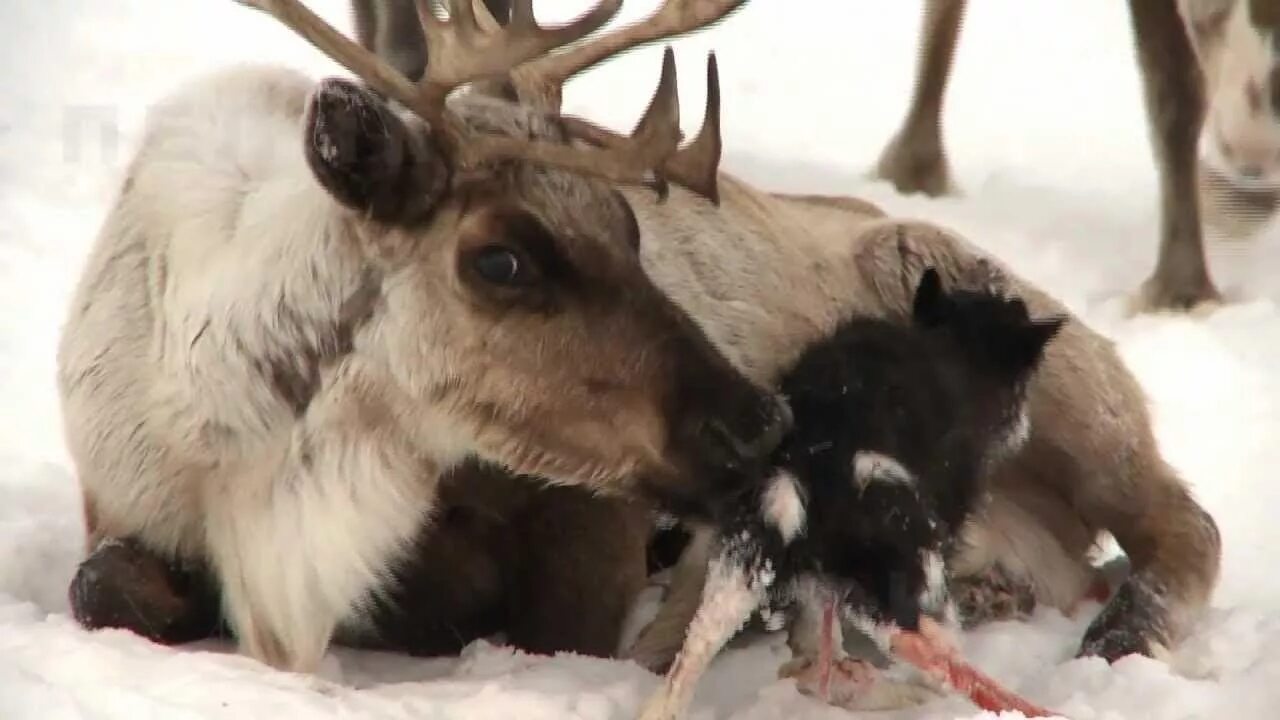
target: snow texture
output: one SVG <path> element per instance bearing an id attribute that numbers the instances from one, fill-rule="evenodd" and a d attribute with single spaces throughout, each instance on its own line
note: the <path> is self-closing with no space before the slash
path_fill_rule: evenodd
<path id="1" fill-rule="evenodd" d="M 1273 224 L 1251 243 L 1218 244 L 1211 252 L 1216 279 L 1234 302 L 1208 317 L 1125 317 L 1124 299 L 1152 268 L 1156 235 L 1156 188 L 1125 2 L 989 0 L 971 5 L 947 102 L 946 138 L 962 195 L 938 200 L 902 196 L 865 175 L 898 124 L 909 94 L 921 0 L 756 0 L 712 31 L 676 43 L 685 131 L 691 135 L 700 123 L 704 54 L 715 48 L 722 76 L 726 167 L 770 189 L 858 194 L 897 214 L 926 218 L 958 230 L 1058 297 L 1111 339 L 1149 394 L 1161 448 L 1221 524 L 1225 549 L 1222 578 L 1207 618 L 1166 664 L 1136 657 L 1109 666 L 1101 660 L 1071 658 L 1096 605 L 1085 605 L 1073 619 L 1042 610 L 1029 622 L 996 624 L 964 635 L 962 650 L 976 665 L 1024 696 L 1081 720 L 1273 717 L 1280 698 L 1280 591 L 1280 575 L 1273 567 L 1280 453 L 1280 230 Z M 234 61 L 280 61 L 322 76 L 343 71 L 266 17 L 228 0 L 11 0 L 0 5 L 0 270 L 0 394 L 7 404 L 0 421 L 0 713 L 4 720 L 106 718 L 199 718 L 630 719 L 659 679 L 631 664 L 572 657 L 530 657 L 478 642 L 462 658 L 424 661 L 371 653 L 334 651 L 319 679 L 275 672 L 217 642 L 165 649 L 120 631 L 83 632 L 69 618 L 65 591 L 82 546 L 78 495 L 62 442 L 54 382 L 54 351 L 69 292 L 123 172 L 147 105 L 185 79 Z M 789 653 L 778 634 L 720 655 L 697 692 L 693 718 L 843 718 L 850 714 L 797 695 L 792 681 L 774 677 Z M 656 83 L 661 47 L 650 47 L 622 57 L 569 85 L 566 108 L 621 129 L 633 125 Z M 991 718 L 962 699 L 948 698 L 882 718 Z M 578 14 L 588 0 L 541 0 L 540 17 L 554 22 Z M 342 28 L 350 27 L 344 0 L 311 0 L 316 10 Z M 629 22 L 654 7 L 657 0 L 630 0 L 619 19 Z"/>

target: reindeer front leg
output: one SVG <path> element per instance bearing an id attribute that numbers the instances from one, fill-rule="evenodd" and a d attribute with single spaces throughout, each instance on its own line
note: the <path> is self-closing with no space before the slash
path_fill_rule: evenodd
<path id="1" fill-rule="evenodd" d="M 1171 0 L 1129 0 L 1129 8 L 1145 95 L 1145 103 L 1160 182 L 1160 241 L 1155 273 L 1143 285 L 1138 302 L 1142 310 L 1188 310 L 1200 304 L 1219 300 L 1219 294 L 1207 271 L 1200 214 L 1197 148 L 1205 113 L 1203 78 L 1176 3 Z"/>
<path id="2" fill-rule="evenodd" d="M 338 625 L 385 576 L 390 562 L 413 540 L 433 499 L 436 475 L 395 428 L 377 424 L 377 418 L 391 418 L 389 413 L 339 389 L 314 399 L 305 417 L 287 439 L 221 477 L 206 496 L 208 545 L 223 588 L 224 612 L 246 652 L 276 668 L 302 672 L 315 672 Z"/>
<path id="3" fill-rule="evenodd" d="M 942 137 L 943 102 L 966 6 L 968 0 L 927 0 L 919 40 L 915 84 L 910 106 L 897 133 L 882 152 L 876 171 L 877 175 L 892 182 L 900 192 L 909 193 L 922 192 L 931 196 L 939 196 L 951 191 L 953 185 Z"/>

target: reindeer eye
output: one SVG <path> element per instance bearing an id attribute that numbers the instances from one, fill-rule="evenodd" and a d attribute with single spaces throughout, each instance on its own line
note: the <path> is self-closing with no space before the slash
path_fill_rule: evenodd
<path id="1" fill-rule="evenodd" d="M 476 273 L 487 282 L 499 285 L 527 285 L 532 279 L 532 269 L 527 261 L 514 251 L 498 245 L 492 245 L 481 249 L 473 256 L 472 265 Z"/>

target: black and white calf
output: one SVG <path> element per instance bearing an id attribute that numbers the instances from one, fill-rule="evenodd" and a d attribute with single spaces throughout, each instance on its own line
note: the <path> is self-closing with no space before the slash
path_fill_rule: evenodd
<path id="1" fill-rule="evenodd" d="M 809 348 L 781 382 L 795 417 L 795 427 L 748 492 L 718 520 L 722 532 L 697 613 L 664 687 L 641 715 L 646 720 L 676 717 L 689 702 L 698 675 L 723 644 L 757 611 L 769 622 L 787 614 L 795 658 L 787 668 L 806 684 L 815 679 L 824 698 L 851 707 L 899 705 L 918 701 L 902 686 L 880 681 L 874 666 L 845 656 L 840 642 L 832 637 L 841 617 L 867 633 L 882 650 L 968 692 L 980 705 L 1038 712 L 955 660 L 936 620 L 953 617 L 946 589 L 946 562 L 979 498 L 984 468 L 1020 445 L 1029 432 L 1024 390 L 1047 345 L 1064 323 L 1064 318 L 1032 320 L 1022 300 L 975 292 L 944 292 L 937 272 L 928 268 L 916 289 L 911 326 L 870 318 L 851 318 L 826 340 Z"/>

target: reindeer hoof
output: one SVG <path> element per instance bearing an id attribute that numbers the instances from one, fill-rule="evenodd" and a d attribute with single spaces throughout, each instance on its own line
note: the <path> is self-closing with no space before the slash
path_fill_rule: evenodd
<path id="1" fill-rule="evenodd" d="M 1163 600 L 1139 583 L 1126 582 L 1117 591 L 1105 608 L 1091 624 L 1084 637 L 1077 656 L 1097 656 L 1106 659 L 1109 663 L 1134 654 L 1159 659 L 1166 657 Z"/>
<path id="2" fill-rule="evenodd" d="M 900 193 L 909 194 L 920 193 L 933 197 L 954 193 L 955 188 L 951 180 L 949 165 L 939 141 L 921 139 L 909 134 L 900 133 L 887 145 L 878 161 L 875 173 L 877 177 L 890 181 Z"/>
<path id="3" fill-rule="evenodd" d="M 217 595 L 199 577 L 173 566 L 131 540 L 110 540 L 103 543 L 81 563 L 70 585 L 69 596 L 73 616 L 85 629 L 114 628 L 125 629 L 155 642 L 166 644 L 179 644 L 213 636 L 220 623 Z"/>
<path id="4" fill-rule="evenodd" d="M 1194 315 L 1206 315 L 1211 313 L 1222 304 L 1222 296 L 1211 281 L 1206 277 L 1197 281 L 1175 282 L 1156 274 L 1146 281 L 1139 290 L 1137 296 L 1130 301 L 1129 308 L 1130 314 L 1137 314 L 1167 312 L 1184 313 L 1188 312 Z"/>

